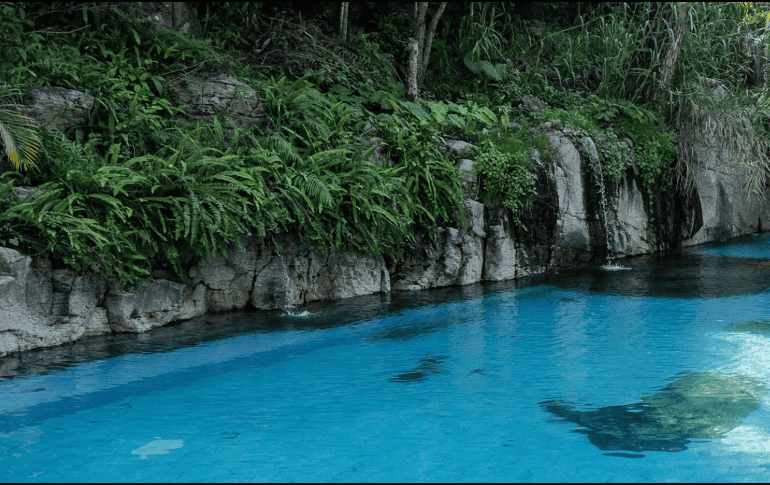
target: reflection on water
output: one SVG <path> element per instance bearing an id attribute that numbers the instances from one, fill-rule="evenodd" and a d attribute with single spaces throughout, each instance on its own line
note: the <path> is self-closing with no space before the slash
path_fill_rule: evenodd
<path id="1" fill-rule="evenodd" d="M 751 235 L 734 239 L 724 242 L 705 245 L 696 249 L 699 253 L 717 256 L 735 258 L 770 258 L 770 236 L 761 234 L 753 234 Z"/>
<path id="2" fill-rule="evenodd" d="M 458 323 L 462 319 L 456 318 L 448 318 L 444 315 L 437 315 L 427 315 L 423 318 L 418 317 L 397 321 L 392 325 L 372 333 L 369 339 L 374 342 L 381 340 L 396 340 L 407 341 L 425 335 L 446 330 L 449 327 Z"/>
<path id="3" fill-rule="evenodd" d="M 642 454 L 617 453 L 605 453 L 605 456 L 610 456 L 628 458 L 643 458 L 646 456 Z"/>
<path id="4" fill-rule="evenodd" d="M 414 368 L 401 373 L 389 380 L 392 382 L 402 382 L 409 383 L 423 380 L 430 374 L 436 374 L 445 372 L 442 368 L 442 363 L 448 358 L 445 356 L 438 356 L 434 357 L 425 357 L 420 360 L 418 365 Z"/>
<path id="5" fill-rule="evenodd" d="M 770 273 L 767 260 L 759 257 L 751 248 L 770 246 L 770 236 L 754 235 L 733 240 L 729 243 L 693 248 L 681 253 L 642 256 L 623 260 L 623 267 L 629 271 L 605 271 L 599 268 L 563 271 L 558 274 L 544 274 L 509 281 L 439 288 L 424 291 L 377 294 L 336 301 L 315 302 L 304 306 L 298 314 L 305 318 L 282 314 L 278 311 L 239 311 L 202 317 L 155 329 L 143 334 L 116 334 L 83 339 L 71 344 L 11 354 L 0 359 L 0 380 L 35 374 L 44 374 L 51 371 L 128 354 L 167 352 L 245 334 L 305 330 L 312 331 L 338 327 L 411 310 L 447 303 L 468 301 L 492 294 L 527 288 L 532 298 L 538 298 L 541 287 L 546 293 L 553 286 L 579 292 L 609 294 L 635 297 L 656 296 L 690 298 L 718 297 L 757 294 L 770 288 Z M 387 329 L 372 338 L 407 340 L 443 330 L 457 323 L 434 317 Z M 744 248 L 736 254 L 734 247 Z"/>
<path id="6" fill-rule="evenodd" d="M 701 254 L 693 251 L 679 254 L 642 256 L 624 261 L 625 265 L 634 271 L 605 271 L 600 268 L 562 271 L 558 277 L 550 278 L 548 282 L 564 289 L 573 289 L 587 292 L 640 297 L 711 298 L 757 294 L 770 288 L 770 271 L 764 259 L 744 257 L 740 258 Z"/>
<path id="7" fill-rule="evenodd" d="M 767 316 L 767 268 L 747 244 L 739 257 L 693 249 L 680 254 L 623 260 L 629 271 L 580 270 L 497 283 L 377 295 L 305 305 L 294 316 L 273 312 L 240 312 L 212 315 L 142 334 L 99 337 L 51 349 L 16 354 L 0 359 L 0 475 L 8 481 L 38 480 L 59 481 L 383 481 L 542 481 L 546 482 L 651 481 L 764 481 L 770 461 L 770 412 L 764 386 L 770 387 L 770 345 Z"/>
<path id="8" fill-rule="evenodd" d="M 576 411 L 575 407 L 558 400 L 541 402 L 542 408 L 558 417 L 583 426 L 573 431 L 588 435 L 590 442 L 602 450 L 649 451 L 683 451 L 692 439 L 719 438 L 739 425 L 740 420 L 758 407 L 761 397 L 768 391 L 762 383 L 750 377 L 712 373 L 692 373 L 673 382 L 654 395 L 641 398 L 642 402 L 619 406 L 610 406 L 591 411 Z"/>

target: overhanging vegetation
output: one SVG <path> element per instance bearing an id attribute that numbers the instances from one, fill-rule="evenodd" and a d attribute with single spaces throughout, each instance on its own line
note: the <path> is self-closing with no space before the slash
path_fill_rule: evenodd
<path id="1" fill-rule="evenodd" d="M 752 190 L 762 194 L 767 168 L 767 109 L 765 105 L 765 14 L 749 4 L 695 4 L 686 9 L 670 4 L 621 4 L 610 10 L 602 4 L 584 4 L 581 14 L 542 4 L 524 7 L 501 3 L 449 4 L 438 23 L 419 98 L 407 102 L 404 81 L 407 75 L 405 46 L 414 25 L 412 5 L 350 4 L 343 41 L 335 30 L 339 3 L 277 11 L 262 4 L 192 4 L 191 31 L 158 29 L 156 23 L 138 17 L 129 4 L 86 3 L 50 4 L 2 3 L 0 9 L 5 38 L 0 68 L 2 142 L 11 162 L 0 179 L 0 244 L 54 258 L 57 265 L 104 273 L 129 286 L 158 267 L 171 266 L 182 276 L 181 251 L 188 247 L 206 261 L 249 233 L 266 236 L 277 229 L 296 232 L 313 251 L 352 251 L 400 259 L 410 244 L 450 223 L 464 196 L 503 204 L 515 214 L 536 198 L 532 150 L 545 145 L 530 129 L 547 122 L 579 128 L 608 142 L 598 147 L 603 171 L 616 184 L 632 162 L 611 133 L 627 134 L 636 144 L 635 160 L 651 198 L 657 185 L 675 179 L 685 182 L 698 165 L 691 147 L 715 131 L 753 172 Z M 239 129 L 222 113 L 211 122 L 184 123 L 174 80 L 222 74 L 229 74 L 258 92 L 263 111 L 256 125 Z M 97 101 L 88 121 L 63 133 L 41 131 L 26 144 L 29 125 L 11 122 L 24 93 L 39 86 L 61 86 L 91 94 Z M 478 194 L 462 189 L 451 154 L 438 148 L 448 139 L 464 139 L 478 146 L 475 156 L 481 180 Z M 44 196 L 17 201 L 12 188 L 22 185 L 40 186 Z M 530 112 L 519 101 L 527 93 L 547 102 L 549 108 Z M 387 160 L 371 162 L 371 136 L 386 149 Z M 717 120 L 707 133 L 692 129 L 706 119 Z M 670 36 L 674 24 L 687 26 L 678 42 Z M 718 100 L 713 96 L 713 79 L 726 93 Z M 429 19 L 441 7 L 428 5 Z"/>

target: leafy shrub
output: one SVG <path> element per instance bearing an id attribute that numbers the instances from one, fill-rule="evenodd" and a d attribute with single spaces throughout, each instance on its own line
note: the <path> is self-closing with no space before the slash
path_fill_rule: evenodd
<path id="1" fill-rule="evenodd" d="M 632 162 L 628 148 L 621 145 L 613 132 L 606 131 L 595 137 L 595 144 L 599 157 L 599 161 L 605 181 L 612 185 L 617 184 L 621 178 L 625 176 L 627 168 Z"/>
<path id="2" fill-rule="evenodd" d="M 36 199 L 15 203 L 12 197 L 1 201 L 2 214 L 0 222 L 12 235 L 39 253 L 68 263 L 76 269 L 88 269 L 112 275 L 123 283 L 133 284 L 137 277 L 149 274 L 151 259 L 160 254 L 172 262 L 181 277 L 182 269 L 176 248 L 178 242 L 185 241 L 200 256 L 207 259 L 224 250 L 229 243 L 269 220 L 262 182 L 258 169 L 246 166 L 243 160 L 233 155 L 219 157 L 204 153 L 199 157 L 180 158 L 181 150 L 173 151 L 168 158 L 146 155 L 115 164 L 91 154 L 90 161 L 77 168 L 76 152 L 67 162 L 66 176 L 43 184 L 39 189 L 45 194 Z M 114 160 L 118 158 L 118 144 L 109 154 Z M 8 193 L 14 184 L 11 180 L 2 186 Z"/>
<path id="3" fill-rule="evenodd" d="M 271 37 L 259 6 L 198 6 L 196 20 L 208 40 L 196 39 L 181 32 L 155 29 L 151 23 L 129 17 L 125 6 L 107 4 L 34 5 L 0 4 L 0 17 L 7 25 L 0 65 L 0 94 L 53 84 L 86 91 L 98 99 L 89 121 L 64 135 L 45 133 L 39 163 L 24 173 L 5 173 L 0 183 L 0 240 L 41 252 L 78 269 L 107 272 L 128 285 L 147 274 L 159 259 L 167 259 L 180 272 L 179 245 L 190 245 L 203 260 L 212 257 L 248 232 L 260 234 L 280 228 L 299 233 L 306 245 L 320 253 L 330 250 L 388 254 L 398 259 L 421 231 L 431 232 L 452 221 L 453 209 L 461 207 L 463 195 L 452 159 L 437 148 L 450 136 L 472 141 L 480 147 L 477 160 L 482 201 L 502 203 L 516 213 L 535 196 L 531 150 L 544 142 L 529 136 L 529 126 L 549 121 L 584 129 L 597 139 L 601 165 L 609 180 L 617 183 L 630 163 L 622 147 L 604 129 L 625 133 L 635 141 L 637 162 L 649 191 L 671 164 L 676 138 L 662 128 L 661 117 L 643 105 L 655 63 L 643 63 L 660 26 L 641 22 L 652 6 L 619 9 L 608 16 L 590 16 L 585 24 L 533 37 L 514 27 L 508 43 L 505 29 L 518 26 L 500 6 L 474 4 L 458 24 L 445 15 L 444 38 L 438 38 L 426 87 L 453 99 L 407 102 L 396 84 L 392 60 L 381 53 L 382 45 L 400 55 L 400 40 L 411 25 L 407 15 L 390 15 L 401 24 L 384 24 L 380 37 L 360 34 L 343 46 L 300 22 Z M 222 116 L 210 124 L 179 126 L 171 120 L 180 112 L 166 86 L 167 80 L 212 64 L 231 72 L 260 92 L 265 108 L 261 123 L 249 130 L 234 130 Z M 695 72 L 726 76 L 736 84 L 743 74 L 724 72 L 733 63 L 745 67 L 748 61 L 729 31 L 740 26 L 731 13 L 721 14 L 699 5 L 692 11 L 718 30 L 721 41 L 695 45 L 705 31 L 683 41 L 683 50 L 699 61 L 684 57 L 675 81 L 682 90 L 671 90 L 672 114 L 686 109 Z M 310 55 L 285 62 L 286 71 L 305 78 L 267 77 L 230 49 L 278 44 L 296 49 L 308 37 L 320 47 Z M 516 132 L 507 128 L 513 114 L 526 115 L 513 105 L 524 93 L 532 93 L 553 107 L 518 120 L 528 126 Z M 369 162 L 373 148 L 366 149 L 359 138 L 367 134 L 382 136 L 391 166 Z M 19 183 L 43 185 L 46 195 L 16 204 L 10 191 Z M 55 26 L 57 32 L 77 29 L 77 36 L 54 34 L 44 29 Z M 243 20 L 236 29 L 226 28 L 234 18 Z M 729 60 L 719 58 L 720 47 Z"/>
<path id="4" fill-rule="evenodd" d="M 534 159 L 532 151 L 538 141 L 542 144 L 544 140 L 535 141 L 530 138 L 521 138 L 513 134 L 508 134 L 500 137 L 497 144 L 490 139 L 482 141 L 476 156 L 476 173 L 480 174 L 481 189 L 480 200 L 485 203 L 501 203 L 511 211 L 516 222 L 518 222 L 518 213 L 534 199 L 536 176 L 533 170 Z"/>
<path id="5" fill-rule="evenodd" d="M 660 129 L 653 125 L 641 124 L 630 119 L 624 119 L 619 125 L 620 129 L 631 137 L 636 144 L 634 161 L 640 169 L 645 184 L 649 189 L 655 181 L 659 179 L 666 169 L 670 167 L 677 150 L 676 142 L 677 138 L 675 134 Z"/>
<path id="6" fill-rule="evenodd" d="M 405 206 L 405 210 L 418 226 L 433 232 L 446 223 L 452 221 L 452 207 L 461 207 L 462 193 L 459 178 L 452 162 L 447 156 L 440 153 L 437 146 L 443 139 L 438 132 L 438 125 L 433 118 L 446 119 L 448 115 L 436 109 L 429 114 L 425 109 L 418 105 L 404 102 L 403 106 L 393 104 L 394 111 L 393 115 L 383 114 L 378 117 L 380 134 L 391 151 L 398 176 L 403 178 L 406 189 L 411 195 L 410 203 Z"/>
<path id="7" fill-rule="evenodd" d="M 591 132 L 595 132 L 598 128 L 596 124 L 586 111 L 574 110 L 567 110 L 559 108 L 549 108 L 549 109 L 534 111 L 531 116 L 534 121 L 538 123 L 543 123 L 547 121 L 554 123 L 560 123 L 574 128 L 581 129 Z"/>

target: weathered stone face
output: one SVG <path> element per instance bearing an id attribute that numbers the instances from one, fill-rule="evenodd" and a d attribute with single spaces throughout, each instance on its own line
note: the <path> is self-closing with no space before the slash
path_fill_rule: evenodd
<path id="1" fill-rule="evenodd" d="M 645 205 L 641 190 L 636 178 L 624 178 L 610 194 L 609 214 L 611 219 L 610 241 L 612 250 L 616 257 L 622 257 L 650 253 L 653 249 L 653 243 L 650 236 L 649 218 L 645 209 Z"/>
<path id="2" fill-rule="evenodd" d="M 724 163 L 725 154 L 719 149 L 698 145 L 699 155 L 705 162 L 696 173 L 695 182 L 702 212 L 702 227 L 691 237 L 682 242 L 686 247 L 713 241 L 725 241 L 731 238 L 762 230 L 761 225 L 770 222 L 770 201 L 756 202 L 750 201 L 743 188 L 749 173 L 747 167 L 736 163 Z"/>
<path id="3" fill-rule="evenodd" d="M 465 217 L 467 225 L 467 229 L 464 233 L 461 248 L 463 258 L 458 277 L 457 283 L 462 285 L 474 283 L 481 281 L 483 262 L 483 238 L 486 237 L 484 217 L 484 204 L 468 199 L 465 202 Z"/>
<path id="4" fill-rule="evenodd" d="M 313 296 L 319 299 L 339 299 L 365 295 L 390 290 L 389 275 L 382 259 L 372 256 L 366 256 L 360 257 L 353 254 L 332 254 L 318 269 L 314 277 L 317 289 L 328 289 L 324 291 L 317 291 Z"/>
<path id="5" fill-rule="evenodd" d="M 475 161 L 467 159 L 461 159 L 456 163 L 455 167 L 460 177 L 461 184 L 466 193 L 474 194 L 477 191 L 479 175 L 474 173 L 476 169 L 476 165 Z"/>
<path id="6" fill-rule="evenodd" d="M 450 227 L 438 233 L 430 244 L 426 245 L 425 250 L 409 251 L 405 260 L 397 265 L 396 274 L 393 280 L 393 290 L 412 291 L 458 284 L 463 285 L 481 281 L 484 258 L 484 238 L 486 237 L 484 217 L 484 205 L 467 198 L 464 202 L 464 215 L 467 226 L 466 230 Z M 455 214 L 456 225 L 461 226 L 459 214 Z"/>
<path id="7" fill-rule="evenodd" d="M 0 277 L 0 331 L 12 329 L 21 324 L 31 324 L 38 319 L 26 305 L 27 287 L 26 283 L 31 269 L 32 258 L 27 257 L 14 250 L 6 248 L 0 248 L 0 269 L 3 273 Z"/>
<path id="8" fill-rule="evenodd" d="M 486 241 L 486 245 L 484 265 L 484 271 L 485 279 L 491 281 L 497 281 L 513 279 L 516 275 L 516 250 L 514 241 L 506 232 L 503 225 L 489 226 L 489 236 Z"/>
<path id="9" fill-rule="evenodd" d="M 224 311 L 243 308 L 247 305 L 253 285 L 259 252 L 259 247 L 247 236 L 241 239 L 242 250 L 237 249 L 235 243 L 229 246 L 227 259 L 222 255 L 217 255 L 209 263 L 201 262 L 191 267 L 188 271 L 188 277 L 185 281 L 190 288 L 194 287 L 200 283 L 204 292 L 207 311 Z"/>
<path id="10" fill-rule="evenodd" d="M 582 176 L 583 169 L 579 152 L 569 139 L 561 135 L 554 133 L 548 135 L 552 145 L 557 152 L 557 162 L 552 165 L 552 179 L 555 183 L 558 196 L 559 210 L 560 217 L 557 223 L 555 239 L 555 245 L 564 251 L 587 252 L 592 251 L 587 222 L 589 217 L 586 210 L 585 191 Z"/>
<path id="11" fill-rule="evenodd" d="M 546 103 L 531 95 L 528 94 L 523 96 L 520 100 L 521 105 L 528 111 L 530 112 L 547 109 Z"/>
<path id="12" fill-rule="evenodd" d="M 273 247 L 264 250 L 257 264 L 257 270 L 251 297 L 251 304 L 257 309 L 277 309 L 318 300 L 339 299 L 390 291 L 390 278 L 388 270 L 381 257 L 371 256 L 360 257 L 353 254 L 340 254 L 332 251 L 321 257 L 311 252 L 303 245 L 285 235 L 276 239 L 281 248 Z"/>
<path id="13" fill-rule="evenodd" d="M 50 316 L 53 308 L 53 294 L 51 282 L 52 276 L 52 266 L 50 261 L 38 257 L 32 259 L 30 266 L 30 271 L 27 277 L 26 288 L 26 298 L 27 304 L 31 311 L 41 317 L 46 318 Z"/>
<path id="14" fill-rule="evenodd" d="M 163 325 L 179 319 L 186 299 L 190 291 L 185 285 L 164 280 L 149 280 L 146 286 L 140 285 L 134 292 L 126 293 L 111 294 L 105 299 L 104 306 L 108 314 L 109 325 L 113 332 L 130 332 L 134 333 L 143 332 L 155 327 Z"/>
<path id="15" fill-rule="evenodd" d="M 58 87 L 43 87 L 30 90 L 24 97 L 25 106 L 21 107 L 22 114 L 31 118 L 35 121 L 36 125 L 50 131 L 57 131 L 64 132 L 71 128 L 87 121 L 89 117 L 95 101 L 94 97 L 79 91 Z"/>
<path id="16" fill-rule="evenodd" d="M 286 263 L 277 255 L 265 253 L 265 258 L 259 258 L 268 263 L 256 275 L 251 298 L 251 302 L 254 307 L 260 309 L 278 309 L 297 304 L 300 300 L 300 294 L 290 278 L 289 267 L 293 270 L 299 265 L 290 260 L 288 265 L 284 267 Z"/>
<path id="17" fill-rule="evenodd" d="M 440 147 L 442 151 L 454 157 L 460 158 L 470 153 L 470 152 L 475 146 L 467 142 L 459 140 L 448 140 L 445 145 L 443 145 Z"/>
<path id="18" fill-rule="evenodd" d="M 442 230 L 434 238 L 420 249 L 407 251 L 404 260 L 396 265 L 392 281 L 392 289 L 398 291 L 413 291 L 430 287 L 431 281 L 435 281 L 441 273 L 441 281 L 454 281 L 458 273 L 462 260 L 459 248 L 444 249 L 446 244 L 450 246 L 458 246 L 462 240 L 457 229 L 450 228 L 446 231 L 453 231 L 457 234 L 455 243 L 444 242 L 446 237 L 442 237 Z M 445 265 L 441 263 L 440 258 L 443 253 L 445 257 Z M 453 284 L 449 282 L 445 284 Z"/>
<path id="19" fill-rule="evenodd" d="M 199 121 L 212 122 L 218 114 L 223 113 L 233 124 L 237 128 L 247 128 L 256 124 L 261 117 L 264 109 L 261 99 L 256 91 L 246 84 L 226 74 L 220 74 L 206 79 L 192 78 L 186 78 L 175 81 L 170 84 L 176 91 L 180 104 L 187 106 L 184 116 L 185 120 L 191 122 Z M 224 126 L 225 136 L 228 141 L 232 139 L 233 131 L 229 124 Z"/>
<path id="20" fill-rule="evenodd" d="M 0 356 L 17 351 L 50 346 L 73 341 L 81 337 L 92 327 L 99 327 L 98 319 L 71 319 L 68 315 L 54 316 L 54 297 L 51 266 L 48 261 L 27 257 L 12 249 L 0 248 Z"/>

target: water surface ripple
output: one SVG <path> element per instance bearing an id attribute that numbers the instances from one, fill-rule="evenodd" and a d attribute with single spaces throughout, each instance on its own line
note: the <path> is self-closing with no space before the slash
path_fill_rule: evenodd
<path id="1" fill-rule="evenodd" d="M 694 248 L 680 253 L 623 260 L 627 271 L 575 270 L 509 282 L 367 297 L 305 306 L 308 316 L 299 318 L 276 312 L 241 312 L 208 316 L 139 335 L 117 335 L 88 339 L 69 345 L 6 356 L 0 360 L 0 481 L 557 481 L 767 481 L 770 477 L 770 318 L 767 313 L 770 300 L 770 237 L 757 235 L 722 244 Z"/>

